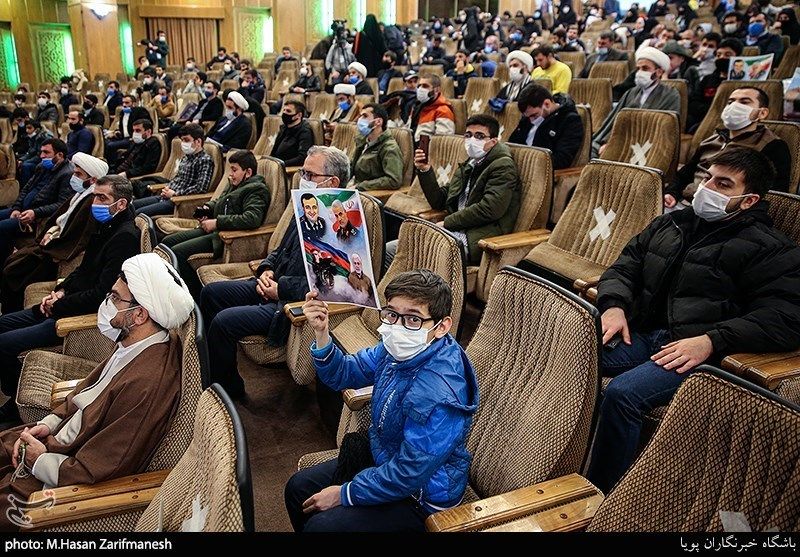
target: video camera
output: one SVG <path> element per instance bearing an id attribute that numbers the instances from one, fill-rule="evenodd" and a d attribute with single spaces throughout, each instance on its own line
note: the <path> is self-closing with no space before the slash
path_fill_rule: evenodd
<path id="1" fill-rule="evenodd" d="M 333 32 L 334 37 L 337 42 L 342 42 L 346 40 L 346 26 L 347 20 L 339 19 L 334 19 L 330 27 Z"/>

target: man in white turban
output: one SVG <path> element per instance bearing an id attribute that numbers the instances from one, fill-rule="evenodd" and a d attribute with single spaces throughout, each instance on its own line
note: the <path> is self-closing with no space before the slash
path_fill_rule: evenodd
<path id="1" fill-rule="evenodd" d="M 635 86 L 623 95 L 593 137 L 592 152 L 592 157 L 596 157 L 603 153 L 617 115 L 621 109 L 626 108 L 661 110 L 672 111 L 679 115 L 680 111 L 680 96 L 676 89 L 662 83 L 661 79 L 670 70 L 670 60 L 668 55 L 654 47 L 646 46 L 639 49 L 636 53 L 636 63 Z"/>
<path id="2" fill-rule="evenodd" d="M 176 271 L 156 254 L 148 253 L 129 258 L 122 266 L 122 272 L 98 312 L 98 326 L 103 334 L 118 342 L 117 348 L 110 358 L 98 365 L 66 398 L 65 402 L 41 420 L 0 433 L 0 529 L 12 529 L 19 526 L 6 511 L 16 498 L 24 501 L 31 492 L 56 486 L 96 483 L 145 471 L 152 455 L 166 434 L 179 403 L 181 391 L 181 341 L 171 330 L 180 326 L 189 318 L 194 306 L 191 295 Z M 22 442 L 25 446 L 24 462 L 17 459 Z"/>
<path id="3" fill-rule="evenodd" d="M 253 128 L 251 122 L 243 113 L 248 109 L 249 104 L 242 94 L 236 91 L 230 91 L 225 100 L 225 110 L 222 117 L 218 120 L 209 132 L 206 141 L 216 144 L 225 152 L 231 149 L 247 149 Z"/>
<path id="4" fill-rule="evenodd" d="M 362 95 L 374 95 L 374 92 L 372 88 L 365 80 L 367 76 L 367 68 L 359 62 L 351 62 L 348 67 L 348 75 L 344 83 L 353 85 L 355 88 L 355 94 Z"/>

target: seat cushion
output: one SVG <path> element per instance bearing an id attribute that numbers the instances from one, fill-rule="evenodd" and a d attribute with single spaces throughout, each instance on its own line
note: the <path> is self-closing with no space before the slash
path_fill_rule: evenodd
<path id="1" fill-rule="evenodd" d="M 156 227 L 162 232 L 166 234 L 171 234 L 197 228 L 197 220 L 195 219 L 174 217 L 164 217 L 156 220 L 155 223 Z"/>
<path id="2" fill-rule="evenodd" d="M 381 339 L 378 335 L 367 327 L 360 315 L 355 315 L 346 319 L 338 326 L 334 328 L 331 334 L 344 351 L 349 354 L 354 354 L 361 350 L 375 345 Z"/>
<path id="3" fill-rule="evenodd" d="M 301 470 L 324 463 L 338 457 L 339 449 L 332 449 L 303 455 L 298 462 L 297 469 Z"/>
<path id="4" fill-rule="evenodd" d="M 524 259 L 529 262 L 552 271 L 567 278 L 571 282 L 579 278 L 590 278 L 601 274 L 607 269 L 603 266 L 561 249 L 549 243 L 543 243 L 533 248 Z"/>
<path id="5" fill-rule="evenodd" d="M 197 270 L 198 276 L 203 286 L 216 282 L 246 278 L 251 278 L 253 275 L 248 263 L 230 263 L 226 264 L 205 265 Z"/>
<path id="6" fill-rule="evenodd" d="M 466 274 L 466 292 L 467 294 L 475 292 L 477 287 L 478 266 L 468 266 Z"/>

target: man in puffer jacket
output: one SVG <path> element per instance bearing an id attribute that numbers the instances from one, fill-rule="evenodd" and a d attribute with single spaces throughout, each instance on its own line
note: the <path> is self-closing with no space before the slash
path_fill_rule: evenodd
<path id="1" fill-rule="evenodd" d="M 776 177 L 770 160 L 755 149 L 731 146 L 708 161 L 708 176 L 695 193 L 691 207 L 658 217 L 626 246 L 617 261 L 600 277 L 597 303 L 602 316 L 604 350 L 602 360 L 603 375 L 614 377 L 605 391 L 588 477 L 597 487 L 607 493 L 631 465 L 636 456 L 643 416 L 656 407 L 668 404 L 684 379 L 703 362 L 715 364 L 727 355 L 742 352 L 785 352 L 800 347 L 800 248 L 772 225 L 764 196 Z"/>
<path id="2" fill-rule="evenodd" d="M 424 521 L 430 513 L 460 505 L 467 483 L 471 456 L 464 446 L 478 401 L 478 387 L 474 370 L 464 351 L 448 333 L 451 327 L 452 292 L 442 278 L 426 269 L 400 273 L 385 289 L 387 303 L 381 313 L 381 344 L 346 357 L 329 337 L 327 304 L 316 299 L 316 291 L 307 294 L 304 312 L 317 337 L 311 351 L 319 379 L 333 390 L 374 386 L 369 441 L 372 462 L 364 462 L 354 477 L 342 478 L 342 464 L 352 462 L 353 456 L 340 453 L 339 458 L 298 472 L 288 482 L 285 492 L 286 506 L 295 531 L 424 531 Z"/>

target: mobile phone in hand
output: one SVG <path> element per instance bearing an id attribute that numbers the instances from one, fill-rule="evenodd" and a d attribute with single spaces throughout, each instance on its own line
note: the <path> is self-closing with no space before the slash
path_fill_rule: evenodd
<path id="1" fill-rule="evenodd" d="M 425 163 L 429 163 L 429 153 L 430 135 L 421 134 L 419 140 L 417 148 L 423 151 L 425 155 Z"/>
<path id="2" fill-rule="evenodd" d="M 604 348 L 608 350 L 612 350 L 616 348 L 620 343 L 622 340 L 622 336 L 618 334 L 611 338 L 604 346 Z"/>

